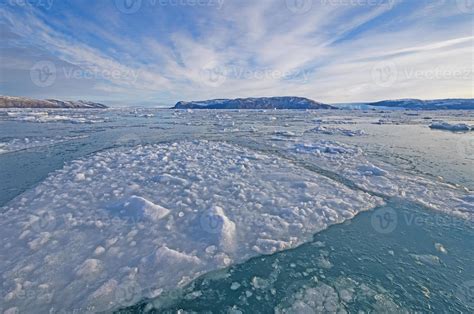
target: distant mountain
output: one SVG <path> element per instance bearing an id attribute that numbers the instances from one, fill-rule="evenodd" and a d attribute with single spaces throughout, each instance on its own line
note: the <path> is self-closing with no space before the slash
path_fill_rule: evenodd
<path id="1" fill-rule="evenodd" d="M 336 107 L 314 101 L 313 100 L 301 97 L 264 97 L 260 98 L 249 98 L 227 99 L 220 99 L 201 101 L 193 101 L 189 102 L 181 101 L 176 104 L 172 109 L 312 109 L 336 109 Z"/>
<path id="2" fill-rule="evenodd" d="M 83 101 L 64 101 L 52 99 L 43 100 L 39 100 L 21 97 L 3 96 L 0 95 L 0 108 L 65 108 L 88 109 L 104 109 L 108 107 L 104 105 L 99 103 Z"/>
<path id="3" fill-rule="evenodd" d="M 371 103 L 366 103 L 367 106 L 379 107 L 394 108 L 412 109 L 423 110 L 474 110 L 474 99 L 450 99 L 430 100 L 408 99 L 403 99 L 399 100 L 388 100 Z"/>

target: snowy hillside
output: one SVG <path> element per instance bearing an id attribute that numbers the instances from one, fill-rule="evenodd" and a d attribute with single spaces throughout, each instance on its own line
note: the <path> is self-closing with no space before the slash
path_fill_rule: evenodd
<path id="1" fill-rule="evenodd" d="M 314 101 L 313 100 L 301 97 L 263 97 L 261 98 L 249 98 L 227 99 L 220 99 L 201 101 L 196 101 L 188 102 L 182 101 L 177 103 L 173 109 L 335 109 L 335 107 Z"/>
<path id="2" fill-rule="evenodd" d="M 365 105 L 378 107 L 399 108 L 411 109 L 434 110 L 474 110 L 474 99 L 450 99 L 430 100 L 408 99 L 402 99 L 398 100 L 386 100 L 372 103 L 368 103 Z"/>
<path id="3" fill-rule="evenodd" d="M 103 109 L 108 107 L 104 105 L 99 103 L 83 101 L 82 100 L 76 101 L 64 101 L 52 99 L 43 100 L 39 100 L 21 97 L 4 96 L 0 96 L 0 108 L 86 108 L 90 109 L 94 108 Z"/>

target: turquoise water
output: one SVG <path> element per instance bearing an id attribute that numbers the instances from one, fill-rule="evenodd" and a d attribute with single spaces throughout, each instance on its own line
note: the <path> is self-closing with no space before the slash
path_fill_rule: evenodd
<path id="1" fill-rule="evenodd" d="M 160 313 L 175 313 L 180 309 L 191 312 L 225 312 L 238 309 L 244 313 L 271 313 L 278 308 L 283 309 L 294 303 L 299 293 L 322 284 L 332 287 L 341 295 L 342 290 L 353 290 L 351 298 L 344 301 L 338 296 L 337 303 L 341 309 L 353 313 L 362 312 L 434 312 L 438 313 L 471 312 L 474 305 L 473 282 L 474 231 L 472 223 L 455 219 L 445 215 L 435 215 L 413 204 L 392 200 L 387 205 L 374 211 L 360 214 L 349 223 L 334 226 L 314 236 L 314 240 L 297 248 L 268 256 L 254 258 L 242 264 L 217 272 L 203 276 L 182 290 L 169 293 L 153 302 Z M 387 213 L 398 220 L 387 223 L 388 233 L 383 233 L 377 217 Z M 149 302 L 119 311 L 123 313 L 138 313 L 146 309 Z M 442 244 L 448 253 L 440 253 L 435 247 L 436 242 Z M 440 260 L 420 257 L 414 255 L 438 256 Z M 253 282 L 263 282 L 256 288 Z"/>
<path id="2" fill-rule="evenodd" d="M 291 250 L 252 259 L 242 264 L 202 276 L 180 290 L 163 292 L 159 298 L 145 301 L 119 312 L 141 312 L 154 306 L 156 312 L 175 312 L 181 309 L 191 312 L 271 313 L 277 311 L 304 312 L 306 305 L 321 301 L 327 311 L 368 312 L 474 312 L 474 222 L 460 220 L 399 199 L 386 199 L 387 205 L 371 212 L 361 213 L 348 223 L 333 226 L 315 235 L 313 241 Z M 271 142 L 275 131 L 287 130 L 298 133 L 314 125 L 314 120 L 323 117 L 330 120 L 341 120 L 342 113 L 270 112 L 221 112 L 177 113 L 167 110 L 154 110 L 155 117 L 147 119 L 135 116 L 126 111 L 108 111 L 101 114 L 107 122 L 92 124 L 50 123 L 35 123 L 0 120 L 0 141 L 7 141 L 13 138 L 30 138 L 60 136 L 87 136 L 51 145 L 29 148 L 0 155 L 0 206 L 34 186 L 66 163 L 99 151 L 122 146 L 133 147 L 139 144 L 180 141 L 186 139 L 204 139 L 233 142 L 271 153 Z M 449 182 L 474 190 L 474 135 L 468 133 L 460 134 L 430 130 L 425 123 L 417 119 L 408 121 L 397 116 L 401 123 L 381 126 L 371 123 L 379 119 L 378 113 L 365 114 L 343 113 L 356 123 L 341 125 L 348 129 L 364 129 L 368 134 L 362 137 L 345 137 L 334 135 L 314 135 L 314 138 L 324 138 L 361 146 L 373 159 L 382 160 L 414 173 L 435 177 L 441 176 Z M 155 287 L 135 287 L 136 291 L 125 291 L 123 299 L 135 300 L 136 295 L 142 295 Z M 474 121 L 473 116 L 465 117 L 452 117 L 453 121 L 463 120 Z M 449 113 L 428 113 L 446 120 Z M 216 124 L 216 114 L 222 116 Z M 335 122 L 331 126 L 342 126 Z"/>

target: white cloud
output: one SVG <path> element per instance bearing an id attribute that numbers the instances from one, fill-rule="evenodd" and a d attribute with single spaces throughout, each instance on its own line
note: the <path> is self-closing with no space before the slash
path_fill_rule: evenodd
<path id="1" fill-rule="evenodd" d="M 474 38 L 472 32 L 472 20 L 446 1 L 431 2 L 420 9 L 394 14 L 407 3 L 393 1 L 393 6 L 322 5 L 320 1 L 313 1 L 313 8 L 303 14 L 293 14 L 285 5 L 285 1 L 252 1 L 226 2 L 220 10 L 207 9 L 204 16 L 189 21 L 192 31 L 185 27 L 177 27 L 166 33 L 135 30 L 132 38 L 120 32 L 120 24 L 114 14 L 112 18 L 111 29 L 103 29 L 95 23 L 85 24 L 85 29 L 112 46 L 102 49 L 90 42 L 78 39 L 60 27 L 60 20 L 50 18 L 32 8 L 21 13 L 6 9 L 3 17 L 10 29 L 31 46 L 46 48 L 59 61 L 100 72 L 129 73 L 110 77 L 97 77 L 93 85 L 96 92 L 113 93 L 122 99 L 150 99 L 154 97 L 159 101 L 269 95 L 301 95 L 327 102 L 344 102 L 406 97 L 434 98 L 441 97 L 472 97 L 472 62 Z M 389 86 L 381 86 L 374 78 L 374 69 L 382 63 L 395 64 L 398 76 Z M 68 26 L 81 21 L 71 19 Z M 11 66 L 2 66 L 2 71 Z M 205 24 L 202 19 L 211 21 Z"/>

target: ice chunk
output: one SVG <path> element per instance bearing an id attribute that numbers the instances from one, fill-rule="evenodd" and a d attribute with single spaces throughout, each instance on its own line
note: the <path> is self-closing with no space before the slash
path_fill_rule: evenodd
<path id="1" fill-rule="evenodd" d="M 430 129 L 445 130 L 457 132 L 461 132 L 470 131 L 474 129 L 470 126 L 466 124 L 451 124 L 447 122 L 435 122 L 430 125 Z"/>
<path id="2" fill-rule="evenodd" d="M 281 309 L 276 308 L 276 313 L 282 314 L 285 313 L 344 313 L 345 309 L 344 304 L 341 302 L 338 294 L 333 287 L 322 283 L 317 286 L 318 287 L 309 288 L 299 292 L 295 295 L 295 299 L 290 307 Z"/>
<path id="3" fill-rule="evenodd" d="M 435 266 L 440 265 L 440 258 L 437 256 L 428 254 L 424 255 L 418 254 L 411 254 L 409 255 L 417 261 L 417 262 L 429 265 Z"/>
<path id="4" fill-rule="evenodd" d="M 236 290 L 240 288 L 242 286 L 237 282 L 233 282 L 231 285 L 230 289 L 232 290 Z"/>
<path id="5" fill-rule="evenodd" d="M 101 246 L 99 246 L 95 249 L 94 254 L 97 256 L 103 254 L 105 252 L 105 248 Z"/>
<path id="6" fill-rule="evenodd" d="M 347 146 L 340 144 L 336 142 L 328 141 L 319 141 L 315 143 L 296 144 L 295 149 L 297 152 L 304 153 L 315 153 L 319 155 L 330 154 L 334 155 L 341 154 L 346 154 L 357 153 L 358 149 L 351 148 Z"/>
<path id="7" fill-rule="evenodd" d="M 253 277 L 251 283 L 254 289 L 267 289 L 269 286 L 270 282 L 267 280 L 263 278 L 259 277 Z"/>
<path id="8" fill-rule="evenodd" d="M 132 217 L 137 221 L 145 218 L 149 219 L 153 221 L 157 221 L 168 215 L 170 211 L 168 209 L 154 203 L 142 197 L 133 195 L 121 203 L 112 207 L 114 210 L 118 210 L 120 214 L 126 217 Z"/>
<path id="9" fill-rule="evenodd" d="M 75 177 L 76 180 L 78 181 L 82 181 L 86 179 L 85 174 L 83 173 L 77 173 Z"/>
<path id="10" fill-rule="evenodd" d="M 361 165 L 357 168 L 361 173 L 362 175 L 369 176 L 383 176 L 387 174 L 388 174 L 388 172 L 378 167 L 371 164 L 367 164 L 365 165 Z"/>

